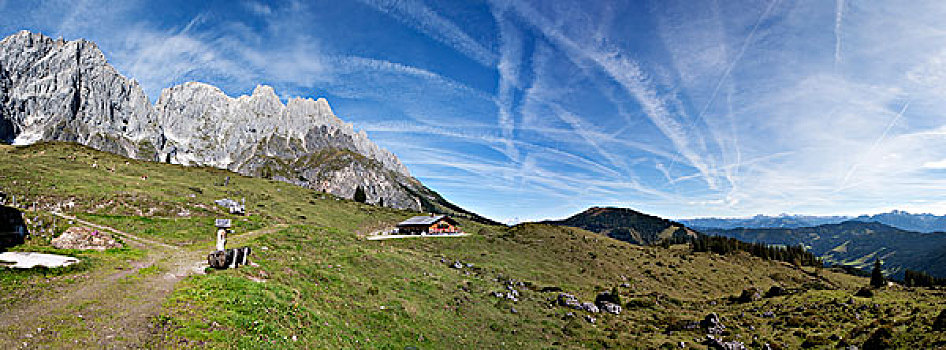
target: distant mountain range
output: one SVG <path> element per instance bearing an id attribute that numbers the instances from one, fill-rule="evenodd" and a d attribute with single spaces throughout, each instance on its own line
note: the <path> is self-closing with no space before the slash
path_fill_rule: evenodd
<path id="1" fill-rule="evenodd" d="M 838 216 L 820 216 L 786 215 L 773 216 L 757 215 L 756 216 L 745 218 L 704 218 L 686 219 L 678 220 L 683 224 L 696 229 L 723 229 L 746 228 L 787 228 L 808 227 L 826 224 L 837 223 L 851 219 L 850 217 Z"/>
<path id="2" fill-rule="evenodd" d="M 607 207 L 594 207 L 563 220 L 545 221 L 540 223 L 563 226 L 576 227 L 608 236 L 620 240 L 636 244 L 647 245 L 658 243 L 663 239 L 684 238 L 695 238 L 697 233 L 680 223 L 635 211 L 631 209 Z"/>
<path id="3" fill-rule="evenodd" d="M 904 230 L 927 233 L 936 232 L 946 232 L 946 216 L 939 216 L 931 214 L 914 214 L 904 211 L 895 210 L 888 213 L 869 215 L 863 215 L 855 217 L 845 216 L 817 216 L 789 215 L 769 216 L 759 215 L 747 218 L 700 218 L 678 220 L 683 224 L 698 230 L 748 228 L 793 228 L 810 227 L 829 224 L 836 224 L 847 221 L 877 222 Z"/>
<path id="4" fill-rule="evenodd" d="M 541 223 L 554 225 L 576 227 L 635 244 L 646 245 L 659 243 L 665 239 L 679 239 L 695 238 L 702 234 L 730 237 L 746 242 L 788 246 L 802 245 L 829 264 L 845 265 L 860 269 L 868 269 L 877 258 L 884 262 L 885 273 L 901 278 L 905 269 L 923 271 L 938 277 L 946 277 L 946 233 L 925 233 L 903 229 L 875 221 L 883 220 L 915 226 L 922 222 L 932 222 L 929 217 L 942 218 L 926 214 L 915 215 L 900 211 L 845 220 L 841 217 L 784 216 L 774 217 L 758 216 L 746 219 L 698 219 L 698 223 L 722 225 L 783 225 L 779 227 L 702 228 L 692 229 L 681 223 L 646 214 L 631 209 L 594 207 L 562 220 L 545 221 Z M 799 226 L 832 221 L 840 221 L 835 223 L 819 224 L 808 227 Z"/>
<path id="5" fill-rule="evenodd" d="M 813 253 L 823 258 L 827 263 L 845 265 L 866 269 L 876 260 L 880 259 L 884 262 L 885 272 L 894 276 L 901 277 L 905 269 L 923 271 L 938 277 L 946 277 L 946 232 L 924 233 L 905 230 L 876 222 L 851 220 L 835 224 L 828 224 L 812 227 L 790 228 L 748 228 L 726 229 L 701 229 L 702 233 L 735 238 L 744 241 L 780 245 L 804 245 Z"/>
<path id="6" fill-rule="evenodd" d="M 165 89 L 153 106 L 136 81 L 125 77 L 112 67 L 95 43 L 84 40 L 66 41 L 22 30 L 0 41 L 0 143 L 23 145 L 47 141 L 73 142 L 132 158 L 193 166 L 211 166 L 244 174 L 287 182 L 348 198 L 360 187 L 367 194 L 367 203 L 405 209 L 451 214 L 485 222 L 492 222 L 453 205 L 415 179 L 397 157 L 373 143 L 363 131 L 359 132 L 336 116 L 325 99 L 290 98 L 285 104 L 270 86 L 258 86 L 249 96 L 231 97 L 212 85 L 191 82 Z"/>

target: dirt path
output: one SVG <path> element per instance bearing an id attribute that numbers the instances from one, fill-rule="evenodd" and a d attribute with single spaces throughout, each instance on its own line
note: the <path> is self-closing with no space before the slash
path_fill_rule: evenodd
<path id="1" fill-rule="evenodd" d="M 178 281 L 190 275 L 203 273 L 206 263 L 207 249 L 198 247 L 188 249 L 143 238 L 105 226 L 99 225 L 66 215 L 53 213 L 63 218 L 111 232 L 123 238 L 125 242 L 146 252 L 146 257 L 133 263 L 132 268 L 117 271 L 113 269 L 98 269 L 87 280 L 64 291 L 54 293 L 24 305 L 18 304 L 6 310 L 0 310 L 0 349 L 39 348 L 113 348 L 118 349 L 147 347 L 153 343 L 156 334 L 151 328 L 151 318 L 160 314 L 162 304 L 173 290 Z M 278 230 L 281 227 L 271 227 L 232 237 L 231 241 L 237 244 L 244 243 L 255 237 Z"/>

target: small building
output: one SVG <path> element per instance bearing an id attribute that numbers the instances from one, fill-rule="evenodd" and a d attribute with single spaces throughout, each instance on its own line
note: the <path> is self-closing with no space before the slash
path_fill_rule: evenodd
<path id="1" fill-rule="evenodd" d="M 214 201 L 217 205 L 227 209 L 230 214 L 245 215 L 245 198 L 240 202 L 227 198 L 223 198 L 225 199 L 221 199 Z"/>
<path id="2" fill-rule="evenodd" d="M 399 234 L 418 234 L 422 235 L 431 234 L 450 234 L 462 232 L 458 227 L 458 222 L 451 218 L 445 215 L 431 215 L 429 216 L 416 216 L 402 222 L 397 225 L 397 230 Z"/>

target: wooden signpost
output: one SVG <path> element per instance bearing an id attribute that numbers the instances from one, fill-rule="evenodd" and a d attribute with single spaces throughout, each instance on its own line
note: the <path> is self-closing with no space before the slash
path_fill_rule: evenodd
<path id="1" fill-rule="evenodd" d="M 248 261 L 248 257 L 251 253 L 251 248 L 245 247 L 230 249 L 226 249 L 227 234 L 232 233 L 230 219 L 215 219 L 215 225 L 217 229 L 216 234 L 216 251 L 208 255 L 208 264 L 213 268 L 218 269 L 235 268 L 241 265 L 246 265 Z"/>

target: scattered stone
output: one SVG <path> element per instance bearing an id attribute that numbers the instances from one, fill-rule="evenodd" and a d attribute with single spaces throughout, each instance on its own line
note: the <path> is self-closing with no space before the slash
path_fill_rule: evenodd
<path id="1" fill-rule="evenodd" d="M 603 302 L 601 305 L 601 309 L 606 312 L 613 314 L 618 315 L 622 312 L 622 309 L 620 305 L 615 304 L 608 302 Z"/>
<path id="2" fill-rule="evenodd" d="M 684 341 L 680 341 L 678 344 L 678 347 L 682 349 L 685 348 L 686 348 L 686 343 Z"/>
<path id="3" fill-rule="evenodd" d="M 463 269 L 464 265 L 459 261 L 455 261 L 450 267 L 456 269 Z"/>
<path id="4" fill-rule="evenodd" d="M 587 312 L 592 313 L 599 313 L 600 309 L 594 304 L 589 302 L 586 302 L 581 304 L 581 309 Z"/>
<path id="5" fill-rule="evenodd" d="M 767 312 L 763 312 L 762 315 L 763 318 L 773 318 L 775 317 L 775 313 L 771 311 L 765 311 Z"/>
<path id="6" fill-rule="evenodd" d="M 721 334 L 726 328 L 721 322 L 718 315 L 715 313 L 710 313 L 700 322 L 700 326 L 706 330 L 708 334 Z"/>
<path id="7" fill-rule="evenodd" d="M 744 343 L 736 341 L 730 341 L 726 342 L 709 336 L 703 345 L 707 345 L 708 349 L 721 350 L 746 350 Z"/>
<path id="8" fill-rule="evenodd" d="M 577 298 L 573 295 L 565 293 L 560 293 L 558 297 L 557 301 L 559 305 L 575 309 L 580 309 L 582 308 L 581 304 Z"/>
<path id="9" fill-rule="evenodd" d="M 595 324 L 596 322 L 596 318 L 590 315 L 585 315 L 584 317 L 586 321 L 592 324 Z"/>
<path id="10" fill-rule="evenodd" d="M 60 249 L 97 250 L 102 251 L 113 248 L 121 248 L 122 244 L 117 242 L 110 234 L 89 227 L 73 226 L 68 229 L 60 236 L 52 239 L 51 243 L 55 248 Z"/>
<path id="11" fill-rule="evenodd" d="M 511 307 L 510 310 L 511 313 L 514 314 L 518 314 L 518 312 L 516 308 L 515 307 Z"/>

